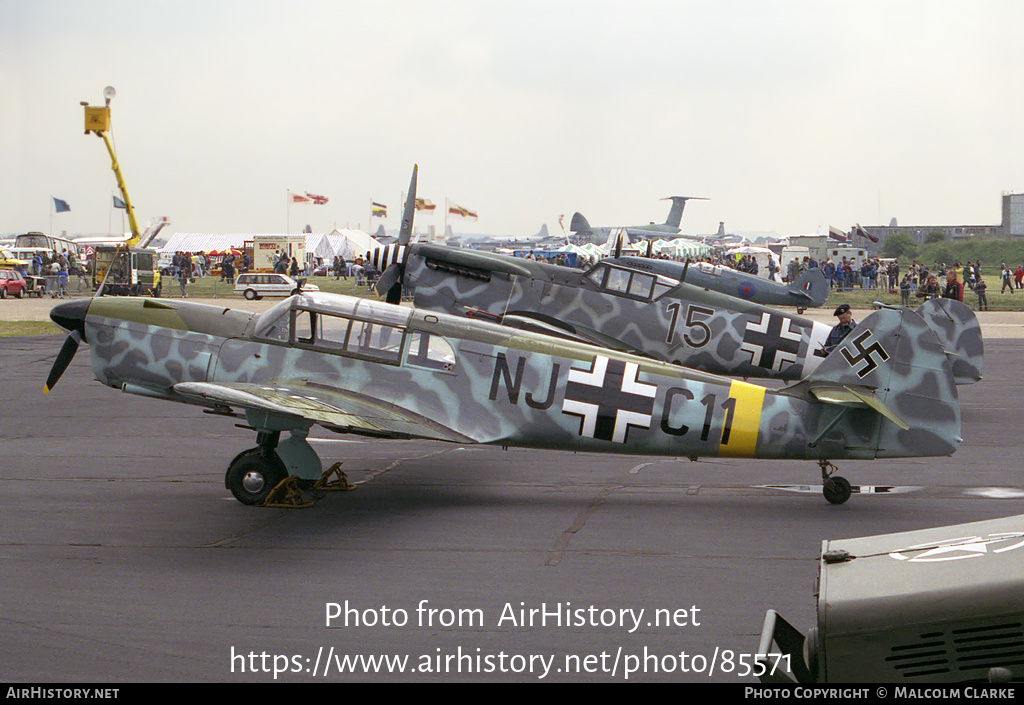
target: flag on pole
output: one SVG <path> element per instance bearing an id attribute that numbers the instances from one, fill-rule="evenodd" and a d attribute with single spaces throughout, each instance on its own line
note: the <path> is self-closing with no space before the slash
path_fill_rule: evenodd
<path id="1" fill-rule="evenodd" d="M 54 208 L 56 213 L 68 212 L 71 210 L 69 204 L 64 200 L 52 197 Z"/>
<path id="2" fill-rule="evenodd" d="M 127 209 L 126 203 L 115 195 L 111 198 L 113 198 L 113 208 Z"/>
<path id="3" fill-rule="evenodd" d="M 328 198 L 324 196 L 320 195 L 313 194 L 306 192 L 307 197 L 312 200 L 313 204 L 320 205 L 326 204 L 328 202 Z"/>
<path id="4" fill-rule="evenodd" d="M 387 218 L 387 206 L 376 202 L 372 202 L 372 216 L 376 217 Z"/>
<path id="5" fill-rule="evenodd" d="M 426 199 L 417 198 L 415 201 L 415 211 L 425 211 L 431 213 L 436 209 L 436 205 L 430 201 Z"/>
<path id="6" fill-rule="evenodd" d="M 293 193 L 289 191 L 290 203 L 295 203 L 308 204 L 314 202 L 309 198 L 300 194 Z"/>
<path id="7" fill-rule="evenodd" d="M 846 233 L 838 228 L 831 226 L 829 228 L 829 235 L 834 239 L 840 242 L 846 242 L 848 238 Z"/>
<path id="8" fill-rule="evenodd" d="M 862 226 L 858 222 L 854 227 L 852 231 L 853 232 L 872 241 L 874 243 L 878 243 L 880 238 L 870 233 Z"/>
<path id="9" fill-rule="evenodd" d="M 476 220 L 478 217 L 477 213 L 467 208 L 462 207 L 452 202 L 448 201 L 448 212 L 449 214 L 473 220 Z"/>

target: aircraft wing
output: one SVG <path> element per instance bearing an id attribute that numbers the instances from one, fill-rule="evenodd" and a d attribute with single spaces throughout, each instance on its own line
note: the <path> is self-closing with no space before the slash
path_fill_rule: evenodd
<path id="1" fill-rule="evenodd" d="M 241 383 L 182 382 L 174 385 L 174 391 L 183 396 L 206 404 L 210 403 L 266 412 L 311 420 L 329 429 L 341 432 L 390 438 L 421 438 L 462 443 L 476 443 L 472 439 L 430 419 L 402 408 L 359 393 L 296 380 L 268 385 Z"/>

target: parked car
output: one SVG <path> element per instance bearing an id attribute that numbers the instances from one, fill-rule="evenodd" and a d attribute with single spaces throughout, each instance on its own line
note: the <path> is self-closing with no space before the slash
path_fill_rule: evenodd
<path id="1" fill-rule="evenodd" d="M 5 298 L 10 295 L 20 299 L 25 294 L 27 283 L 20 273 L 11 269 L 0 270 L 0 299 Z"/>
<path id="2" fill-rule="evenodd" d="M 265 296 L 289 296 L 298 292 L 299 288 L 303 291 L 319 291 L 319 286 L 307 284 L 304 278 L 296 280 L 287 275 L 276 273 L 242 273 L 235 278 L 234 292 L 243 294 L 247 300 L 257 300 Z"/>

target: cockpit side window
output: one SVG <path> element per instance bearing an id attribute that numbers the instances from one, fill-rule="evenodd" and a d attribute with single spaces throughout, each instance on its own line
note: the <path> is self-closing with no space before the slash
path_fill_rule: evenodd
<path id="1" fill-rule="evenodd" d="M 605 289 L 613 293 L 626 293 L 629 285 L 630 275 L 629 271 L 616 268 L 610 268 Z"/>
<path id="2" fill-rule="evenodd" d="M 606 265 L 598 264 L 588 272 L 585 276 L 588 279 L 599 288 L 603 288 L 605 275 L 609 268 Z"/>
<path id="3" fill-rule="evenodd" d="M 365 358 L 388 363 L 397 364 L 400 360 L 403 338 L 405 331 L 403 327 L 354 319 L 344 316 L 299 309 L 294 313 L 292 344 L 301 347 L 307 347 L 329 353 Z"/>
<path id="4" fill-rule="evenodd" d="M 447 372 L 454 372 L 456 367 L 456 358 L 454 350 L 450 344 L 442 337 L 425 332 L 414 331 L 409 334 L 409 344 L 406 359 L 407 364 L 420 367 Z"/>
<path id="5" fill-rule="evenodd" d="M 650 299 L 655 279 L 653 275 L 637 272 L 633 272 L 628 291 L 627 293 L 631 296 L 643 299 Z"/>

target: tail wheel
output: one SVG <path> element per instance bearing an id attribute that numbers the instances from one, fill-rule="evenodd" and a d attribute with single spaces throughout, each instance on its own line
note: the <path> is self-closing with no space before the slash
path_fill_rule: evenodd
<path id="1" fill-rule="evenodd" d="M 277 455 L 265 456 L 258 447 L 239 455 L 233 460 L 226 473 L 225 482 L 226 486 L 237 500 L 243 504 L 250 505 L 260 504 L 277 484 L 286 477 L 286 470 Z"/>
<path id="2" fill-rule="evenodd" d="M 849 499 L 852 493 L 852 488 L 849 482 L 844 478 L 840 476 L 833 476 L 824 481 L 823 488 L 823 494 L 826 500 L 833 504 L 843 504 Z"/>

